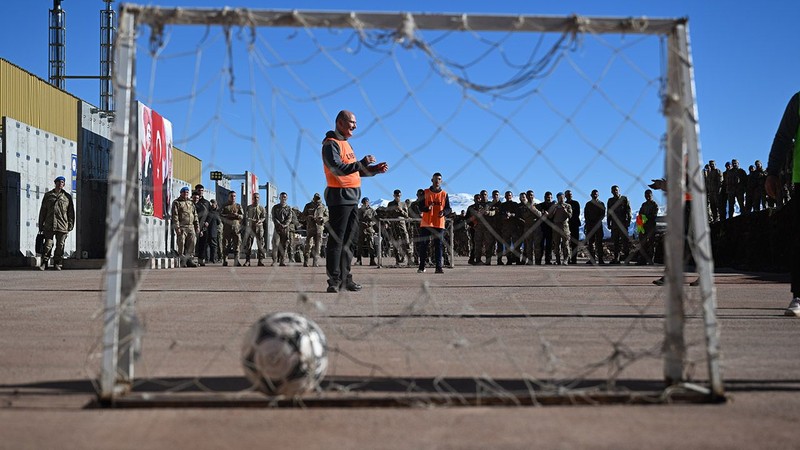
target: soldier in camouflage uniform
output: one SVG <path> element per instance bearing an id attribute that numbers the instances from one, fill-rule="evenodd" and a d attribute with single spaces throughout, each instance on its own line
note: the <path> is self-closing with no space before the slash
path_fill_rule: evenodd
<path id="1" fill-rule="evenodd" d="M 560 192 L 556 194 L 556 202 L 548 209 L 548 215 L 552 223 L 555 257 L 555 265 L 568 265 L 570 254 L 569 244 L 570 238 L 569 220 L 573 214 L 571 205 L 565 202 L 565 198 L 563 193 Z"/>
<path id="2" fill-rule="evenodd" d="M 323 229 L 328 221 L 329 216 L 327 207 L 323 204 L 319 193 L 315 193 L 312 201 L 306 204 L 301 214 L 305 224 L 306 230 L 306 240 L 305 244 L 303 266 L 308 267 L 309 255 L 311 258 L 313 267 L 318 267 L 318 260 L 322 238 Z"/>
<path id="3" fill-rule="evenodd" d="M 474 205 L 473 212 L 472 220 L 475 236 L 475 253 L 474 264 L 478 264 L 491 265 L 491 247 L 494 243 L 494 239 L 491 235 L 492 231 L 492 222 L 494 222 L 495 209 L 489 210 L 488 193 L 485 189 L 480 192 L 480 201 Z M 484 254 L 486 259 L 482 261 Z"/>
<path id="4" fill-rule="evenodd" d="M 223 266 L 227 266 L 228 252 L 234 252 L 234 266 L 242 266 L 239 257 L 241 242 L 241 222 L 244 217 L 242 207 L 236 201 L 236 193 L 231 191 L 228 197 L 228 201 L 223 207 L 220 216 L 223 226 L 223 257 L 222 255 Z"/>
<path id="5" fill-rule="evenodd" d="M 734 213 L 735 203 L 738 202 L 741 215 L 746 212 L 745 207 L 744 200 L 747 184 L 747 173 L 739 165 L 738 160 L 734 159 L 731 162 L 732 167 L 725 171 L 725 178 L 727 190 L 728 218 L 732 218 Z"/>
<path id="6" fill-rule="evenodd" d="M 454 241 L 454 250 L 457 255 L 462 256 L 471 256 L 471 249 L 467 223 L 465 212 L 463 209 L 459 214 L 454 214 L 453 219 Z"/>
<path id="7" fill-rule="evenodd" d="M 245 265 L 249 266 L 250 264 L 253 240 L 255 240 L 257 245 L 257 250 L 258 266 L 264 266 L 263 260 L 265 256 L 264 224 L 267 217 L 265 208 L 259 204 L 260 196 L 258 193 L 252 193 L 252 203 L 248 206 L 246 211 L 247 227 L 245 231 L 245 247 L 246 251 L 245 260 Z"/>
<path id="8" fill-rule="evenodd" d="M 54 189 L 47 192 L 43 197 L 38 220 L 39 230 L 44 233 L 45 240 L 40 270 L 44 270 L 47 266 L 50 253 L 55 239 L 54 270 L 61 270 L 66 237 L 69 231 L 73 230 L 75 223 L 75 211 L 72 196 L 64 190 L 65 179 L 62 175 L 54 179 Z"/>
<path id="9" fill-rule="evenodd" d="M 540 227 L 541 233 L 540 247 L 542 250 L 540 255 L 536 257 L 536 264 L 540 265 L 542 260 L 541 255 L 542 253 L 544 257 L 544 264 L 548 265 L 552 264 L 553 241 L 553 234 L 552 219 L 549 215 L 550 208 L 554 205 L 552 198 L 552 194 L 550 191 L 546 191 L 544 195 L 544 201 L 536 205 L 537 209 L 542 213 L 542 218 Z"/>
<path id="10" fill-rule="evenodd" d="M 416 250 L 416 243 L 419 238 L 419 225 L 421 217 L 420 205 L 419 200 L 420 196 L 424 196 L 424 189 L 418 189 L 416 195 L 417 199 L 414 201 L 406 200 L 408 206 L 409 216 L 409 225 L 408 229 L 410 232 L 410 241 L 415 244 L 411 246 L 411 251 L 413 255 L 413 261 L 415 266 L 419 266 L 418 253 Z"/>
<path id="11" fill-rule="evenodd" d="M 356 255 L 357 259 L 356 263 L 362 266 L 362 258 L 366 252 L 370 259 L 370 265 L 373 266 L 377 265 L 375 258 L 376 254 L 374 244 L 375 227 L 377 223 L 377 216 L 375 210 L 371 208 L 369 198 L 365 197 L 361 200 L 361 206 L 357 211 L 359 226 L 359 231 Z"/>
<path id="12" fill-rule="evenodd" d="M 386 209 L 388 218 L 400 220 L 390 222 L 391 237 L 395 242 L 395 258 L 398 265 L 404 261 L 407 265 L 410 255 L 410 243 L 408 229 L 405 220 L 409 218 L 409 213 L 408 208 L 405 203 L 401 198 L 401 191 L 397 188 L 393 193 L 393 200 L 389 202 Z"/>
<path id="13" fill-rule="evenodd" d="M 629 255 L 630 243 L 628 232 L 631 222 L 631 209 L 630 204 L 626 196 L 620 195 L 618 186 L 614 185 L 611 188 L 612 197 L 607 200 L 607 224 L 611 231 L 611 238 L 613 245 L 613 252 L 614 256 L 610 263 L 613 264 L 618 264 L 623 260 L 627 261 Z"/>
<path id="14" fill-rule="evenodd" d="M 581 225 L 580 214 L 580 203 L 573 199 L 571 190 L 567 190 L 564 192 L 565 196 L 565 202 L 571 206 L 572 211 L 572 215 L 569 220 L 570 240 L 569 246 L 570 248 L 570 264 L 577 264 L 577 259 L 578 249 L 580 242 L 579 237 L 580 223 Z"/>
<path id="15" fill-rule="evenodd" d="M 541 247 L 541 226 L 543 222 L 541 221 L 542 213 L 535 207 L 534 200 L 534 194 L 531 189 L 525 192 L 524 202 L 520 196 L 520 213 L 523 223 L 523 227 L 521 233 L 521 240 L 523 243 L 523 260 L 526 265 L 534 265 L 534 256 L 540 261 L 542 252 Z"/>
<path id="16" fill-rule="evenodd" d="M 658 205 L 653 199 L 653 195 L 652 190 L 648 189 L 644 192 L 645 199 L 640 208 L 639 213 L 642 223 L 642 229 L 640 235 L 640 257 L 639 264 L 654 265 L 655 245 L 656 221 L 658 213 Z"/>
<path id="17" fill-rule="evenodd" d="M 587 264 L 605 264 L 604 259 L 603 242 L 604 234 L 602 222 L 606 214 L 606 208 L 604 203 L 600 200 L 598 191 L 596 189 L 591 191 L 591 199 L 584 207 L 584 217 L 585 221 L 584 228 L 586 246 L 590 254 L 590 258 Z"/>
<path id="18" fill-rule="evenodd" d="M 502 241 L 502 235 L 503 219 L 501 212 L 501 203 L 500 192 L 497 190 L 492 190 L 491 199 L 487 207 L 487 215 L 492 218 L 489 219 L 490 229 L 489 227 L 490 234 L 489 235 L 490 241 L 488 258 L 493 257 L 496 253 L 497 257 L 497 262 L 500 263 L 501 259 L 503 246 Z"/>
<path id="19" fill-rule="evenodd" d="M 273 245 L 272 258 L 273 259 L 272 266 L 276 262 L 282 267 L 286 266 L 287 257 L 291 261 L 291 236 L 290 236 L 293 219 L 293 215 L 292 208 L 287 204 L 288 196 L 287 192 L 281 192 L 279 196 L 279 203 L 273 206 L 271 213 L 271 218 L 273 222 L 275 233 L 275 237 Z"/>
<path id="20" fill-rule="evenodd" d="M 716 222 L 720 220 L 720 198 L 722 190 L 723 181 L 722 172 L 717 168 L 714 160 L 710 160 L 708 166 L 708 172 L 706 178 L 707 200 L 710 213 L 711 222 Z M 722 207 L 724 211 L 724 205 Z"/>
<path id="21" fill-rule="evenodd" d="M 172 202 L 171 209 L 171 220 L 176 236 L 179 265 L 182 267 L 196 267 L 193 258 L 195 247 L 196 234 L 199 232 L 199 222 L 195 206 L 192 200 L 189 196 L 189 187 L 183 187 L 180 191 L 180 197 Z"/>
<path id="22" fill-rule="evenodd" d="M 511 191 L 506 191 L 504 196 L 506 201 L 499 205 L 501 242 L 498 243 L 498 252 L 497 265 L 503 265 L 502 257 L 504 256 L 506 260 L 505 264 L 510 265 L 516 261 L 519 254 L 519 239 L 517 221 L 517 215 L 519 211 L 519 204 L 515 201 Z"/>
<path id="23" fill-rule="evenodd" d="M 480 201 L 481 197 L 480 194 L 474 194 L 474 203 L 467 208 L 466 213 L 466 223 L 469 242 L 469 250 L 470 248 L 468 264 L 473 265 L 477 265 L 476 258 L 475 233 L 475 229 L 477 221 L 477 209 L 480 205 Z"/>

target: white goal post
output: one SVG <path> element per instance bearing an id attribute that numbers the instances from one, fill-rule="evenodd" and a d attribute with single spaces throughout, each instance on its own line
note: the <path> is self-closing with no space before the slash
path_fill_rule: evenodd
<path id="1" fill-rule="evenodd" d="M 143 25 L 162 31 L 165 25 L 192 25 L 253 28 L 266 27 L 292 27 L 370 30 L 399 30 L 398 36 L 412 35 L 414 30 L 518 31 L 543 33 L 656 35 L 666 39 L 666 82 L 662 100 L 663 114 L 666 120 L 666 174 L 669 196 L 665 245 L 666 291 L 663 367 L 664 378 L 670 385 L 686 382 L 684 329 L 685 319 L 683 278 L 684 270 L 684 200 L 691 197 L 691 243 L 696 254 L 706 255 L 698 265 L 700 302 L 702 306 L 708 376 L 711 397 L 724 398 L 724 391 L 720 369 L 719 331 L 715 315 L 716 305 L 710 235 L 705 209 L 706 202 L 698 137 L 698 120 L 687 19 L 617 18 L 573 16 L 559 17 L 500 15 L 281 11 L 224 8 L 220 9 L 169 8 L 124 4 L 120 8 L 118 34 L 115 45 L 114 89 L 116 112 L 113 133 L 113 151 L 109 179 L 106 287 L 103 323 L 102 364 L 100 375 L 100 400 L 108 402 L 125 394 L 133 384 L 137 324 L 135 307 L 138 278 L 138 225 L 140 212 L 137 164 L 139 150 L 136 135 L 136 36 Z"/>

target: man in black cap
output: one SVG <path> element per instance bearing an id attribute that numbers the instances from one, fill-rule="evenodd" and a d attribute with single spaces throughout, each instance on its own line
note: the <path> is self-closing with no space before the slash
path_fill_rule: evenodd
<path id="1" fill-rule="evenodd" d="M 75 222 L 75 214 L 73 200 L 70 194 L 64 190 L 65 179 L 62 175 L 54 179 L 54 188 L 44 195 L 40 209 L 38 223 L 39 230 L 45 235 L 45 244 L 41 261 L 40 270 L 46 269 L 55 237 L 55 248 L 53 266 L 54 270 L 61 270 L 66 237 L 68 233 L 73 230 Z"/>

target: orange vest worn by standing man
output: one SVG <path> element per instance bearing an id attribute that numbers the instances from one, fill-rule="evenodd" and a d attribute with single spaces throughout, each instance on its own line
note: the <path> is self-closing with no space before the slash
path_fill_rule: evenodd
<path id="1" fill-rule="evenodd" d="M 448 194 L 441 188 L 442 176 L 438 171 L 432 177 L 432 186 L 424 191 L 420 199 L 421 222 L 418 245 L 419 263 L 418 273 L 424 273 L 428 251 L 428 243 L 429 237 L 433 239 L 436 273 L 443 273 L 442 255 L 443 247 L 443 233 L 447 217 L 451 212 Z"/>

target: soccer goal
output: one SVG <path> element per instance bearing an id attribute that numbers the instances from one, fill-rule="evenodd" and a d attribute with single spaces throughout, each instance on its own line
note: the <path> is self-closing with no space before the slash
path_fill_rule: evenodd
<path id="1" fill-rule="evenodd" d="M 299 11 L 169 8 L 123 4 L 120 9 L 114 78 L 115 115 L 109 194 L 105 299 L 100 335 L 89 359 L 99 380 L 98 395 L 104 404 L 323 405 L 524 405 L 554 403 L 713 401 L 724 399 L 709 228 L 707 222 L 692 61 L 687 19 Z M 660 209 L 656 265 L 593 265 L 585 247 L 583 223 L 574 241 L 580 265 L 475 266 L 451 243 L 450 266 L 443 276 L 402 268 L 353 266 L 363 291 L 325 294 L 325 267 L 307 268 L 291 258 L 288 267 L 208 267 L 193 269 L 156 270 L 139 265 L 142 223 L 140 102 L 170 121 L 174 144 L 190 154 L 203 151 L 203 167 L 220 171 L 248 171 L 271 183 L 271 195 L 284 190 L 299 209 L 324 187 L 320 145 L 340 109 L 352 110 L 359 119 L 352 143 L 359 158 L 371 153 L 390 164 L 389 173 L 364 180 L 363 193 L 377 203 L 399 188 L 405 200 L 430 185 L 431 174 L 439 171 L 457 217 L 481 190 L 518 195 L 532 189 L 536 204 L 543 201 L 546 193 L 570 190 L 583 208 L 595 188 L 604 203 L 613 184 L 629 199 L 634 218 L 651 179 L 666 179 L 666 190 L 655 193 Z M 282 311 L 299 313 L 314 320 L 327 339 L 328 371 L 317 391 L 295 398 L 265 397 L 252 391 L 241 370 L 240 347 L 247 330 L 263 314 Z M 627 234 L 626 263 L 633 263 L 640 241 L 632 223 Z M 495 228 L 492 235 L 501 242 L 505 233 Z M 663 287 L 650 283 L 663 275 Z M 603 252 L 615 252 L 607 240 Z"/>

